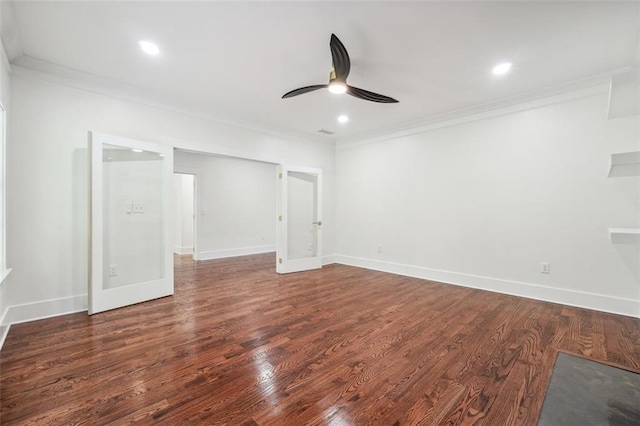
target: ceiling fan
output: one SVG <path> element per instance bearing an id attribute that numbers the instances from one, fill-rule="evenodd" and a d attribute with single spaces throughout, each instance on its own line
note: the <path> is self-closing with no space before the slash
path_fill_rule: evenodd
<path id="1" fill-rule="evenodd" d="M 331 93 L 340 94 L 346 93 L 357 98 L 378 103 L 399 103 L 396 99 L 352 86 L 346 84 L 346 80 L 350 71 L 350 59 L 345 47 L 335 34 L 331 34 L 330 47 L 333 63 L 333 69 L 330 74 L 330 79 L 329 84 L 307 86 L 290 91 L 283 95 L 282 98 L 288 98 L 311 92 L 319 89 L 328 88 Z"/>

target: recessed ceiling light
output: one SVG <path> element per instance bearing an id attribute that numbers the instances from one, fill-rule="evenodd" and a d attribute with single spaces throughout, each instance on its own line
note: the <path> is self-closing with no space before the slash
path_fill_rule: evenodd
<path id="1" fill-rule="evenodd" d="M 132 151 L 138 153 L 142 153 L 143 151 L 144 150 L 136 149 L 132 149 Z"/>
<path id="2" fill-rule="evenodd" d="M 337 121 L 340 123 L 347 123 L 349 121 L 349 117 L 346 115 L 341 115 L 337 117 Z"/>
<path id="3" fill-rule="evenodd" d="M 165 157 L 165 154 L 161 153 L 158 155 L 161 157 Z"/>
<path id="4" fill-rule="evenodd" d="M 504 62 L 504 63 L 497 64 L 493 69 L 492 71 L 494 75 L 504 75 L 508 73 L 511 69 L 512 67 L 512 63 L 508 62 Z"/>
<path id="5" fill-rule="evenodd" d="M 153 56 L 157 55 L 161 52 L 160 51 L 159 47 L 155 44 L 151 42 L 143 40 L 142 39 L 139 43 L 140 48 L 146 53 Z"/>
<path id="6" fill-rule="evenodd" d="M 335 81 L 330 83 L 328 88 L 331 93 L 338 94 L 342 94 L 346 93 L 347 89 L 346 85 L 341 82 Z"/>

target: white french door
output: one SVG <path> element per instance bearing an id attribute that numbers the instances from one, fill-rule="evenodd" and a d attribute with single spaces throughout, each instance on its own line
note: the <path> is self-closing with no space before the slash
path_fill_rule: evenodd
<path id="1" fill-rule="evenodd" d="M 322 173 L 320 169 L 304 167 L 297 167 L 281 165 L 278 169 L 279 185 L 278 195 L 279 200 L 277 273 L 287 273 L 322 268 L 322 220 L 321 197 Z"/>
<path id="2" fill-rule="evenodd" d="M 170 204 L 173 162 L 173 147 L 90 132 L 91 146 L 91 242 L 89 298 L 89 315 L 173 294 L 173 262 L 171 238 Z"/>

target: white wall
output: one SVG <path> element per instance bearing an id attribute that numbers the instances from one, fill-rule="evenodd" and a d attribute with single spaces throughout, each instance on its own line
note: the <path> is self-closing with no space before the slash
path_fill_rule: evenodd
<path id="1" fill-rule="evenodd" d="M 193 254 L 194 236 L 194 175 L 186 174 L 176 174 L 174 176 L 174 198 L 175 202 L 174 221 L 175 226 L 174 245 L 174 253 L 181 254 Z"/>
<path id="2" fill-rule="evenodd" d="M 176 169 L 198 170 L 198 187 L 199 209 L 196 213 L 199 219 L 197 259 L 208 259 L 239 255 L 274 251 L 276 242 L 276 168 L 274 164 L 224 157 L 202 155 L 175 151 L 174 162 Z"/>
<path id="3" fill-rule="evenodd" d="M 638 116 L 607 121 L 607 95 L 603 93 L 585 98 L 428 131 L 383 142 L 339 147 L 336 156 L 338 261 L 346 263 L 553 301 L 640 316 L 639 244 L 610 244 L 607 233 L 607 227 L 640 228 L 639 178 L 607 179 L 610 153 L 639 150 Z M 540 274 L 540 262 L 549 262 L 551 274 Z"/>
<path id="4" fill-rule="evenodd" d="M 88 187 L 87 130 L 180 146 L 194 144 L 248 155 L 274 157 L 290 164 L 323 168 L 323 242 L 325 254 L 339 253 L 338 260 L 342 262 L 604 310 L 639 315 L 640 286 L 637 244 L 609 244 L 607 227 L 640 227 L 639 179 L 635 178 L 606 179 L 610 153 L 638 150 L 638 117 L 606 121 L 606 94 L 423 132 L 383 142 L 339 148 L 335 157 L 338 186 L 334 184 L 334 147 L 272 136 L 41 80 L 38 74 L 14 66 L 7 152 L 7 223 L 8 264 L 15 269 L 4 284 L 5 306 L 12 306 L 6 321 L 15 322 L 86 308 L 88 272 Z M 538 273 L 542 261 L 551 263 L 551 275 Z M 334 219 L 334 185 L 339 207 L 335 215 L 341 219 L 336 230 Z M 2 97 L 9 84 L 3 68 Z"/>
<path id="5" fill-rule="evenodd" d="M 11 69 L 3 47 L 0 42 L 0 100 L 4 106 L 8 110 L 9 110 L 11 77 L 10 76 Z"/>
<path id="6" fill-rule="evenodd" d="M 13 99 L 8 154 L 8 258 L 14 270 L 7 283 L 9 305 L 28 304 L 10 310 L 10 322 L 61 313 L 62 309 L 76 310 L 86 305 L 88 278 L 88 190 L 87 131 L 91 130 L 120 136 L 172 145 L 193 143 L 202 146 L 232 150 L 240 154 L 270 156 L 291 164 L 323 168 L 325 178 L 324 193 L 326 252 L 333 253 L 333 182 L 334 146 L 272 136 L 119 99 L 40 80 L 45 77 L 15 66 L 12 81 Z"/>

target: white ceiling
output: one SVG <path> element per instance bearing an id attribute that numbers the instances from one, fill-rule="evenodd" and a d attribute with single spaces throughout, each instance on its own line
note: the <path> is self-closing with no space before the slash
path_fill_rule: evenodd
<path id="1" fill-rule="evenodd" d="M 546 2 L 275 2 L 17 2 L 11 3 L 19 46 L 7 49 L 26 55 L 10 58 L 18 65 L 46 68 L 53 64 L 119 82 L 177 107 L 231 122 L 312 139 L 343 140 L 384 133 L 454 112 L 523 95 L 637 65 L 639 30 L 639 2 L 550 3 Z M 400 104 L 376 104 L 322 90 L 282 101 L 284 92 L 306 85 L 326 83 L 332 65 L 328 43 L 332 31 L 343 41 L 352 59 L 349 84 L 399 99 Z M 141 38 L 156 42 L 163 52 L 157 58 L 144 55 L 136 44 Z M 515 65 L 509 76 L 498 79 L 490 73 L 493 65 L 506 59 Z M 347 113 L 352 120 L 344 126 L 337 123 L 336 116 Z M 336 132 L 332 137 L 318 134 L 319 128 Z"/>

